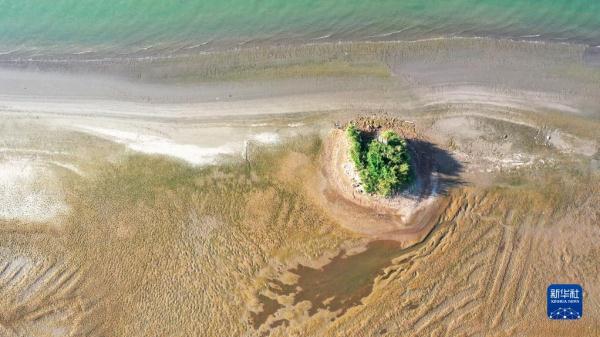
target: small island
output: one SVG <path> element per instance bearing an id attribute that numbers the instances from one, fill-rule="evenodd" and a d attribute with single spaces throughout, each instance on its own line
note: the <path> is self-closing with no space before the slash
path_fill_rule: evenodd
<path id="1" fill-rule="evenodd" d="M 387 130 L 379 133 L 369 134 L 359 131 L 355 124 L 350 123 L 346 129 L 346 133 L 349 143 L 349 155 L 359 175 L 361 185 L 367 193 L 374 193 L 387 198 L 412 182 L 411 159 L 407 147 L 407 143 L 405 139 L 400 137 L 397 133 L 391 130 Z"/>
<path id="2" fill-rule="evenodd" d="M 307 193 L 315 197 L 332 218 L 336 220 L 341 226 L 353 232 L 371 239 L 394 240 L 406 247 L 418 242 L 428 234 L 440 213 L 446 207 L 447 199 L 440 196 L 438 192 L 441 188 L 438 167 L 445 167 L 445 162 L 451 162 L 437 146 L 429 141 L 427 131 L 420 124 L 384 114 L 357 116 L 347 121 L 337 123 L 325 139 L 320 161 L 321 165 L 316 176 L 306 180 Z"/>

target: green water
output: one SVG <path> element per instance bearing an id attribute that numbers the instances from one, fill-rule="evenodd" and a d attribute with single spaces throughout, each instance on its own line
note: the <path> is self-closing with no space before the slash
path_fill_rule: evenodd
<path id="1" fill-rule="evenodd" d="M 448 36 L 496 36 L 519 39 L 551 40 L 584 43 L 592 45 L 600 45 L 600 0 L 382 0 L 378 1 L 332 0 L 220 0 L 214 1 L 162 0 L 0 0 L 0 51 L 5 55 L 13 53 L 71 53 L 121 50 L 126 53 L 150 50 L 157 52 L 177 49 L 210 49 L 216 46 L 233 46 L 264 42 L 269 43 L 352 40 L 407 40 Z"/>

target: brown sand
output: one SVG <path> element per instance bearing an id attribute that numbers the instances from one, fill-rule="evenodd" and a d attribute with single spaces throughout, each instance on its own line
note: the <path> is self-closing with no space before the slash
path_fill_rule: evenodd
<path id="1" fill-rule="evenodd" d="M 271 49 L 211 56 L 231 61 L 218 69 L 224 73 L 248 60 L 270 61 L 271 52 L 297 69 L 302 62 L 347 58 L 349 64 L 376 63 L 377 74 L 293 77 L 256 81 L 174 83 L 152 87 L 163 79 L 160 74 L 203 74 L 203 55 L 178 68 L 169 63 L 133 64 L 128 60 L 87 69 L 80 64 L 50 67 L 35 63 L 32 68 L 73 72 L 62 82 L 49 72 L 0 76 L 0 120 L 1 161 L 29 158 L 48 171 L 52 184 L 40 180 L 34 187 L 50 185 L 57 190 L 47 200 L 60 199 L 70 210 L 49 222 L 0 219 L 0 336 L 547 336 L 600 336 L 599 221 L 598 126 L 599 70 L 583 62 L 581 46 L 533 44 L 476 39 L 409 43 L 333 45 Z M 466 183 L 447 190 L 435 212 L 433 229 L 422 241 L 405 250 L 344 229 L 339 195 L 324 201 L 321 150 L 327 149 L 326 138 L 313 135 L 330 130 L 334 120 L 383 111 L 403 120 L 408 118 L 429 131 L 428 139 L 464 165 L 460 176 Z M 208 167 L 196 167 L 163 155 L 145 155 L 108 139 L 74 130 L 72 124 L 83 122 L 197 145 L 218 146 L 226 138 L 244 139 L 254 127 L 289 136 L 278 146 L 252 146 L 248 161 L 232 160 Z M 552 322 L 545 317 L 545 289 L 549 283 L 581 283 L 584 289 L 584 319 L 573 322 Z M 150 76 L 141 83 L 128 76 L 134 68 Z M 125 76 L 95 81 L 97 73 L 116 74 L 125 71 Z M 313 112 L 306 114 L 250 115 L 257 113 L 298 112 L 306 109 Z M 381 65 L 390 73 L 380 77 Z M 305 127 L 290 127 L 291 123 L 305 123 Z"/>

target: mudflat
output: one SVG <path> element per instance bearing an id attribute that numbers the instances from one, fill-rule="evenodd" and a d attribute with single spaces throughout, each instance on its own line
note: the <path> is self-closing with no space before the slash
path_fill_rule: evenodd
<path id="1" fill-rule="evenodd" d="M 3 62 L 0 83 L 0 335 L 13 336 L 146 336 L 150 335 L 269 336 L 571 335 L 596 335 L 600 326 L 598 264 L 600 181 L 600 69 L 589 59 L 587 46 L 490 39 L 447 39 L 407 42 L 330 43 L 251 48 L 169 58 L 86 62 L 76 59 L 61 63 L 50 60 Z M 342 131 L 334 127 L 350 120 L 370 121 L 405 132 L 415 159 L 419 161 L 420 183 L 397 200 L 381 200 L 358 193 L 346 168 L 347 154 Z M 565 326 L 547 319 L 544 307 L 547 283 L 581 283 L 585 290 L 585 318 Z"/>

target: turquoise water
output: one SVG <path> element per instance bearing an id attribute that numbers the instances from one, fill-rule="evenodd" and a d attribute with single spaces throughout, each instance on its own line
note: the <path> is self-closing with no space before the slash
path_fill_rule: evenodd
<path id="1" fill-rule="evenodd" d="M 13 53 L 69 53 L 107 51 L 139 52 L 146 50 L 201 49 L 257 43 L 282 43 L 327 40 L 408 40 L 448 36 L 496 36 L 519 39 L 554 40 L 600 45 L 600 0 L 382 0 L 378 1 L 332 0 L 224 0 L 216 1 L 158 0 L 0 0 L 0 51 L 5 55 Z"/>

